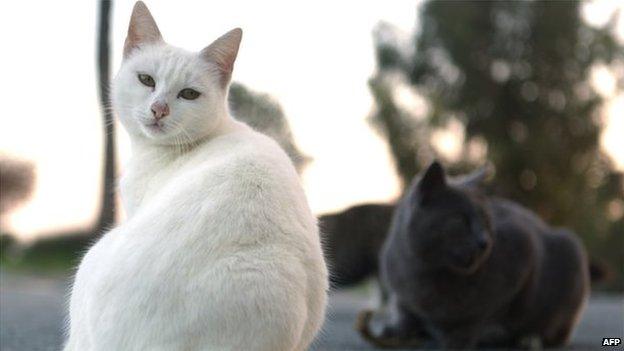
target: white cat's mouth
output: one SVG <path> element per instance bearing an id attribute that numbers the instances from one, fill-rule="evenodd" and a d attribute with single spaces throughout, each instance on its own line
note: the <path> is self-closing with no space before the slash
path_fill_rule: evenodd
<path id="1" fill-rule="evenodd" d="M 163 123 L 159 121 L 153 121 L 155 122 L 145 123 L 143 124 L 144 128 L 150 133 L 155 134 L 160 134 L 164 133 L 165 129 Z"/>

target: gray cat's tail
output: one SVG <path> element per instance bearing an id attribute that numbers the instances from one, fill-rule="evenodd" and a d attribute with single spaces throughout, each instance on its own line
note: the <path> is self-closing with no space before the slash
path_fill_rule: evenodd
<path id="1" fill-rule="evenodd" d="M 362 338 L 371 344 L 377 347 L 382 348 L 396 348 L 402 346 L 401 341 L 397 339 L 393 338 L 386 338 L 373 335 L 370 329 L 370 323 L 372 319 L 374 312 L 371 310 L 362 310 L 358 315 L 354 327 L 360 334 Z"/>
<path id="2" fill-rule="evenodd" d="M 355 330 L 359 332 L 362 337 L 367 341 L 371 343 L 376 344 L 376 338 L 372 336 L 369 327 L 370 320 L 372 319 L 373 311 L 369 310 L 364 310 L 359 313 L 356 319 L 355 325 L 354 326 Z"/>

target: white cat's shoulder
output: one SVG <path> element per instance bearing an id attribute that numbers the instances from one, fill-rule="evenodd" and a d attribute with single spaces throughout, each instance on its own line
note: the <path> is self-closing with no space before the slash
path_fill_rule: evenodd
<path id="1" fill-rule="evenodd" d="M 207 143 L 202 151 L 207 158 L 214 157 L 228 159 L 233 167 L 254 167 L 276 169 L 280 168 L 283 170 L 288 169 L 288 173 L 296 172 L 288 156 L 275 140 L 265 135 L 254 130 L 250 127 L 242 123 L 235 131 L 219 137 Z"/>

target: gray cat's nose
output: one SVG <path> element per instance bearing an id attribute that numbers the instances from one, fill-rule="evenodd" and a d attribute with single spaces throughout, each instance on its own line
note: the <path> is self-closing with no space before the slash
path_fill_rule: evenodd
<path id="1" fill-rule="evenodd" d="M 167 103 L 159 101 L 155 101 L 151 106 L 151 110 L 155 119 L 159 120 L 169 115 L 169 107 Z"/>

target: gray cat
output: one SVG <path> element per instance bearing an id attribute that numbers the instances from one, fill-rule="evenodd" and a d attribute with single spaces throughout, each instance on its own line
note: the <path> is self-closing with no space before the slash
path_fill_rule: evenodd
<path id="1" fill-rule="evenodd" d="M 385 240 L 387 231 L 391 221 L 395 206 L 388 204 L 362 204 L 347 209 L 341 212 L 323 215 L 319 217 L 319 227 L 326 261 L 330 270 L 330 281 L 332 289 L 337 289 L 352 286 L 377 273 L 378 261 L 378 255 Z"/>
<path id="2" fill-rule="evenodd" d="M 390 292 L 386 318 L 382 319 L 381 328 L 371 328 L 373 313 L 367 310 L 360 315 L 358 327 L 365 338 L 379 346 L 421 346 L 423 338 L 432 337 L 444 349 L 472 348 L 477 345 L 502 346 L 517 346 L 527 340 L 536 341 L 547 347 L 563 346 L 568 342 L 585 304 L 589 290 L 588 263 L 584 249 L 574 234 L 564 229 L 553 229 L 528 210 L 515 203 L 503 199 L 484 196 L 475 185 L 479 179 L 474 177 L 467 181 L 452 182 L 446 179 L 444 168 L 435 161 L 420 179 L 415 180 L 398 206 L 380 256 L 380 272 L 383 283 Z"/>

